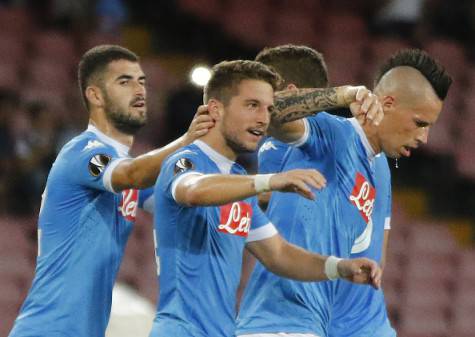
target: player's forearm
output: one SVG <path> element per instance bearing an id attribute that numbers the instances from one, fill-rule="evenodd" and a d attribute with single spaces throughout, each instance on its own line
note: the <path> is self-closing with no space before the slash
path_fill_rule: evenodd
<path id="1" fill-rule="evenodd" d="M 235 175 L 225 175 L 218 174 L 214 175 L 210 175 L 198 176 L 193 179 L 189 179 L 182 184 L 185 186 L 177 187 L 176 193 L 177 201 L 190 206 L 199 206 L 222 205 L 232 202 L 242 200 L 252 196 L 256 195 L 253 176 Z"/>
<path id="2" fill-rule="evenodd" d="M 115 191 L 118 191 L 129 188 L 143 189 L 154 185 L 161 169 L 162 164 L 165 158 L 178 149 L 186 145 L 184 139 L 184 135 L 160 149 L 153 150 L 128 161 L 122 163 L 114 170 L 112 183 Z"/>
<path id="3" fill-rule="evenodd" d="M 256 258 L 270 271 L 280 276 L 301 281 L 322 281 L 328 279 L 324 272 L 324 268 L 326 257 L 318 254 L 314 254 L 287 242 L 283 238 L 277 237 L 270 238 L 268 242 L 263 244 L 258 242 L 251 242 L 247 247 Z"/>
<path id="4" fill-rule="evenodd" d="M 344 107 L 348 107 L 350 103 L 354 100 L 356 93 L 351 86 L 341 86 L 343 87 L 326 88 L 304 89 L 290 90 L 278 92 L 275 94 L 274 108 L 270 115 L 274 126 L 304 118 L 305 117 L 317 114 L 319 112 Z"/>

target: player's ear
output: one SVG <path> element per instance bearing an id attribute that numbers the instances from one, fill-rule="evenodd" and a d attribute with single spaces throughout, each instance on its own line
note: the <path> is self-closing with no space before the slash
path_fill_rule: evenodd
<path id="1" fill-rule="evenodd" d="M 381 102 L 382 104 L 385 115 L 387 113 L 389 113 L 394 110 L 395 100 L 396 100 L 394 96 L 388 95 L 384 96 L 383 97 Z"/>
<path id="2" fill-rule="evenodd" d="M 90 104 L 90 105 L 97 106 L 103 106 L 103 96 L 101 91 L 99 87 L 92 85 L 87 87 L 85 91 L 85 95 Z"/>
<path id="3" fill-rule="evenodd" d="M 215 121 L 217 121 L 221 119 L 222 115 L 224 112 L 224 106 L 219 100 L 212 98 L 210 99 L 209 99 L 207 104 L 210 117 Z"/>

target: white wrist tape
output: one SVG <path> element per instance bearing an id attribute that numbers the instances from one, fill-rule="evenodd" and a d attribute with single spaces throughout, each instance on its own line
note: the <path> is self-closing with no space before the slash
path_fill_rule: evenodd
<path id="1" fill-rule="evenodd" d="M 270 181 L 271 177 L 275 174 L 258 174 L 254 176 L 254 185 L 256 193 L 267 192 L 271 190 L 270 187 Z"/>
<path id="2" fill-rule="evenodd" d="M 329 256 L 326 260 L 324 266 L 324 272 L 328 279 L 331 280 L 337 279 L 341 277 L 341 276 L 338 271 L 338 263 L 343 259 L 333 256 Z"/>

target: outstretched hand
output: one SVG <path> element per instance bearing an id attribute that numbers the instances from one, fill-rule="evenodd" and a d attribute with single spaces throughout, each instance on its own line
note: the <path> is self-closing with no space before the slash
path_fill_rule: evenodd
<path id="1" fill-rule="evenodd" d="M 338 264 L 338 271 L 342 278 L 354 283 L 363 284 L 368 284 L 373 286 L 374 288 L 379 289 L 381 285 L 382 270 L 375 261 L 365 258 L 358 258 L 354 259 L 345 259 L 341 260 Z"/>
<path id="2" fill-rule="evenodd" d="M 216 124 L 209 114 L 207 105 L 200 105 L 198 108 L 186 134 L 185 135 L 185 141 L 184 139 L 185 144 L 190 144 L 196 139 L 203 136 L 208 133 L 211 128 Z"/>
<path id="3" fill-rule="evenodd" d="M 326 186 L 326 180 L 322 174 L 316 170 L 312 169 L 296 169 L 272 175 L 269 182 L 271 190 L 276 191 L 297 193 L 308 199 L 315 200 L 315 196 L 311 188 L 321 189 Z"/>

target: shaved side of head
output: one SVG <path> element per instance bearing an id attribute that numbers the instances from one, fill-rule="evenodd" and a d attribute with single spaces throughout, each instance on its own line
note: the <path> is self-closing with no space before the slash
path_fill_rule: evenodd
<path id="1" fill-rule="evenodd" d="M 412 105 L 417 104 L 417 102 L 425 101 L 440 100 L 431 84 L 419 70 L 409 66 L 402 66 L 391 69 L 383 75 L 374 90 L 377 95 L 381 97 L 388 96 L 394 96 L 396 104 L 404 105 L 408 104 Z"/>

